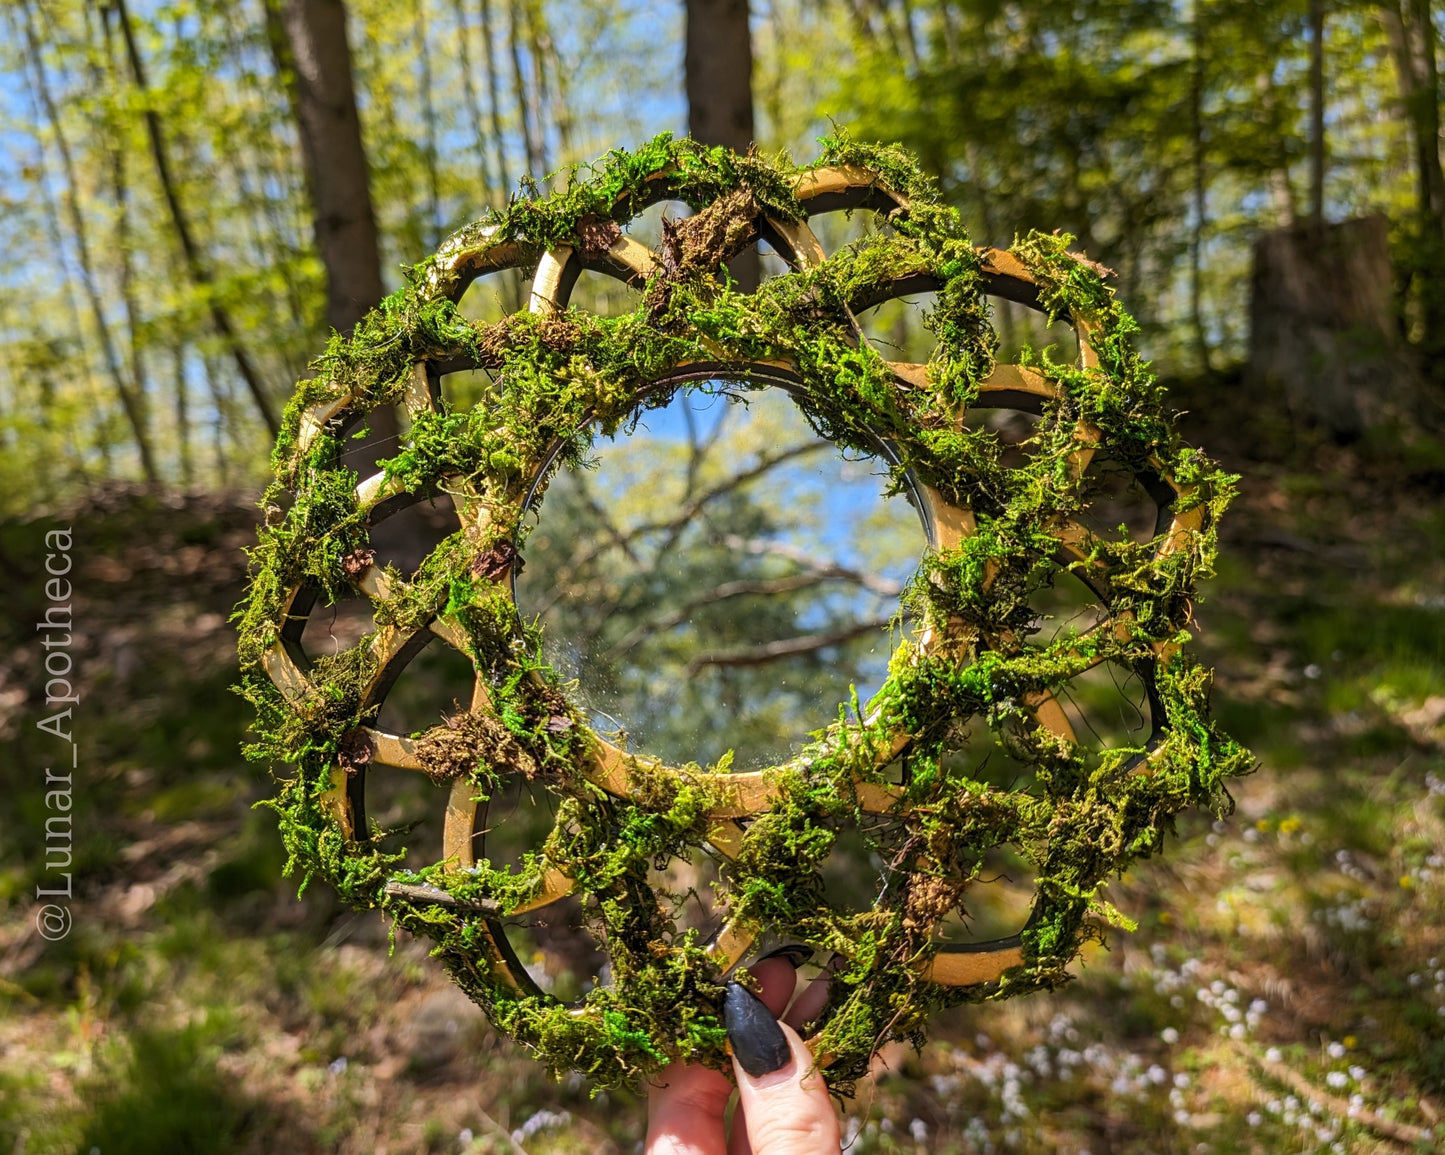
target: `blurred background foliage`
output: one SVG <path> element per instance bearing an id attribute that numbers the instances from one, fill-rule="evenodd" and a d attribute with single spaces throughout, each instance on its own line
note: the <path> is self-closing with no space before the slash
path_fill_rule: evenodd
<path id="1" fill-rule="evenodd" d="M 1437 39 L 1426 0 L 1348 0 L 1321 12 L 1320 71 L 1311 73 L 1312 11 L 1294 0 L 1152 0 L 1068 6 L 969 0 L 780 0 L 753 10 L 753 122 L 741 139 L 806 160 L 830 120 L 866 137 L 902 141 L 919 153 L 982 243 L 1006 244 L 1024 228 L 1067 229 L 1090 257 L 1116 270 L 1118 289 L 1144 324 L 1146 348 L 1164 371 L 1191 372 L 1243 363 L 1247 356 L 1251 246 L 1261 233 L 1321 216 L 1333 222 L 1380 212 L 1388 219 L 1397 321 L 1413 344 L 1435 351 L 1445 188 L 1439 188 Z M 254 481 L 273 415 L 326 333 L 326 281 L 303 155 L 304 100 L 281 0 L 227 3 L 18 0 L 3 13 L 0 354 L 5 509 L 119 476 L 211 485 Z M 384 290 L 453 229 L 507 199 L 522 178 L 544 181 L 567 164 L 663 129 L 683 130 L 681 8 L 572 0 L 359 0 L 348 7 L 351 57 Z"/>
<path id="2" fill-rule="evenodd" d="M 1187 817 L 1168 856 L 1117 880 L 1111 899 L 1141 926 L 1093 956 L 1064 993 L 948 1015 L 921 1055 L 892 1047 L 846 1111 L 857 1151 L 1398 1151 L 1439 1146 L 1445 1103 L 1445 452 L 1441 444 L 1445 282 L 1445 184 L 1440 163 L 1438 10 L 1424 0 L 1225 0 L 1047 5 L 1021 0 L 694 0 L 682 5 L 560 0 L 181 0 L 13 0 L 0 10 L 0 561 L 8 580 L 0 629 L 0 908 L 0 1151 L 630 1152 L 642 1131 L 640 1099 L 591 1100 L 581 1079 L 552 1084 L 448 985 L 422 945 L 336 903 L 316 887 L 297 900 L 270 817 L 250 807 L 272 784 L 237 754 L 246 733 L 227 618 L 241 593 L 274 416 L 332 327 L 344 330 L 452 229 L 581 160 L 666 130 L 808 158 L 829 124 L 914 148 L 981 243 L 1004 245 L 1026 228 L 1065 229 L 1112 274 L 1194 440 L 1244 476 L 1200 621 L 1221 723 L 1262 758 L 1229 823 Z M 892 617 L 924 539 L 905 495 L 881 496 L 881 462 L 845 459 L 812 435 L 785 394 L 718 381 L 645 416 L 634 435 L 595 445 L 593 468 L 557 477 L 527 539 L 517 598 L 600 726 L 667 758 L 768 763 L 875 685 L 902 623 Z M 54 943 L 35 933 L 33 889 L 45 874 L 44 672 L 33 625 L 44 608 L 44 530 L 75 527 L 74 652 L 81 664 L 73 933 Z M 569 997 L 599 977 L 604 959 L 567 912 L 511 928 L 538 981 Z M 466 664 L 434 645 L 401 678 L 382 723 L 403 733 L 427 728 L 470 691 Z M 440 846 L 440 794 L 424 780 L 376 776 L 374 811 L 422 863 Z M 1065 704 L 1098 742 L 1136 738 L 1139 688 L 1096 678 Z M 1028 909 L 1029 879 L 1007 861 L 969 897 L 973 935 L 1007 934 Z M 489 813 L 489 852 L 517 856 L 547 823 L 545 794 L 516 786 Z M 912 361 L 927 358 L 921 297 L 861 317 L 868 338 Z M 1076 350 L 1072 332 L 997 303 L 1002 349 Z M 316 610 L 302 642 L 313 655 L 357 640 L 371 624 L 358 601 Z M 453 523 L 441 497 L 378 548 L 406 568 Z M 878 870 L 842 841 L 825 879 L 829 899 L 866 901 Z M 707 863 L 669 864 L 666 885 L 691 892 L 680 916 L 706 928 L 714 914 Z M 1092 612 L 1088 596 L 1061 588 L 1038 602 L 1040 630 L 1070 628 Z M 523 301 L 521 281 L 501 279 L 463 301 L 469 315 L 490 320 Z M 636 306 L 632 289 L 584 276 L 575 303 L 609 315 Z M 1021 788 L 1006 757 L 983 740 L 960 753 Z M 858 215 L 817 225 L 830 249 L 872 223 Z M 740 282 L 782 270 L 768 252 L 733 265 Z M 983 414 L 1002 441 L 1027 438 L 1026 418 Z M 354 461 L 363 469 L 398 432 L 381 429 Z M 471 404 L 474 382 L 446 379 L 449 402 Z M 655 244 L 662 208 L 629 229 Z M 1122 489 L 1105 526 L 1136 514 Z"/>

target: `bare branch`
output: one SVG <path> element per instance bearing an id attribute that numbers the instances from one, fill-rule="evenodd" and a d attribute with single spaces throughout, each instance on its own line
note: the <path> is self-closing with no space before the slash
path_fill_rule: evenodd
<path id="1" fill-rule="evenodd" d="M 642 523 L 629 529 L 620 539 L 609 539 L 592 545 L 557 574 L 552 593 L 537 612 L 545 612 L 563 596 L 565 588 L 588 566 L 610 548 L 615 546 L 624 547 L 649 533 L 667 530 L 681 531 L 708 504 L 764 474 L 779 464 L 810 453 L 832 449 L 827 442 L 817 441 L 796 445 L 769 457 L 764 457 L 753 467 L 737 474 L 684 502 L 673 516 L 665 520 Z"/>
<path id="2" fill-rule="evenodd" d="M 694 611 L 707 605 L 738 597 L 752 595 L 767 596 L 813 587 L 831 580 L 837 580 L 867 584 L 870 577 L 835 565 L 813 568 L 806 572 L 783 578 L 767 580 L 740 580 L 724 583 L 693 598 L 659 618 L 640 624 L 605 652 L 603 660 L 613 660 L 630 651 L 648 637 L 682 623 Z M 901 592 L 901 585 L 874 578 L 872 588 L 887 584 L 894 584 L 893 593 Z"/>
<path id="3" fill-rule="evenodd" d="M 734 551 L 783 557 L 805 567 L 811 572 L 824 576 L 852 581 L 878 594 L 891 597 L 901 594 L 903 587 L 901 583 L 872 574 L 842 566 L 834 561 L 820 566 L 807 551 L 784 542 L 765 539 L 745 539 L 738 535 L 729 534 L 722 538 L 723 544 Z"/>
<path id="4" fill-rule="evenodd" d="M 386 896 L 416 903 L 426 903 L 475 911 L 487 914 L 499 914 L 502 908 L 495 901 L 487 899 L 462 900 L 443 889 L 427 884 L 409 884 L 391 880 L 385 887 Z"/>
<path id="5" fill-rule="evenodd" d="M 599 522 L 605 535 L 611 543 L 620 548 L 635 565 L 641 566 L 641 560 L 637 555 L 629 538 L 618 528 L 608 512 L 600 503 L 579 474 L 577 484 L 586 508 Z"/>
<path id="6" fill-rule="evenodd" d="M 637 626 L 603 654 L 603 658 L 610 662 L 635 648 L 649 637 L 686 621 L 694 611 L 731 598 L 791 593 L 830 581 L 857 581 L 858 575 L 850 571 L 822 568 L 811 572 L 763 581 L 728 581 L 687 600 L 678 608 Z"/>
<path id="7" fill-rule="evenodd" d="M 707 505 L 765 474 L 778 465 L 793 459 L 823 450 L 831 450 L 831 444 L 821 441 L 813 441 L 793 446 L 771 456 L 763 456 L 756 465 L 733 475 L 717 485 L 698 494 L 684 503 L 675 516 L 664 521 L 640 524 L 628 532 L 629 539 L 634 539 L 648 533 L 685 526 Z"/>
<path id="8" fill-rule="evenodd" d="M 1412 1145 L 1431 1141 L 1430 1130 L 1386 1118 L 1366 1108 L 1353 1106 L 1348 1102 L 1317 1088 L 1298 1072 L 1282 1061 L 1275 1061 L 1257 1054 L 1242 1042 L 1236 1042 L 1231 1045 L 1236 1054 L 1257 1066 L 1268 1076 L 1288 1086 L 1310 1102 L 1339 1118 L 1352 1118 L 1381 1135 Z"/>
<path id="9" fill-rule="evenodd" d="M 746 649 L 699 654 L 690 659 L 684 670 L 684 677 L 693 675 L 703 666 L 749 667 L 767 664 L 785 658 L 813 652 L 844 643 L 858 637 L 891 627 L 891 618 L 862 623 L 837 631 L 818 633 L 780 640 Z"/>

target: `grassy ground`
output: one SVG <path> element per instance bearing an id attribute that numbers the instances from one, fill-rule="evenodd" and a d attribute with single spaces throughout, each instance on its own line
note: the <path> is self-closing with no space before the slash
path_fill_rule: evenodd
<path id="1" fill-rule="evenodd" d="M 892 1047 L 846 1109 L 855 1152 L 1262 1152 L 1434 1150 L 1445 1144 L 1445 476 L 1420 450 L 1349 451 L 1297 443 L 1230 415 L 1235 386 L 1196 386 L 1185 400 L 1218 424 L 1194 420 L 1190 435 L 1247 475 L 1227 530 L 1222 571 L 1201 607 L 1202 648 L 1217 667 L 1216 712 L 1261 758 L 1260 772 L 1241 783 L 1230 822 L 1186 818 L 1168 854 L 1116 883 L 1111 898 L 1141 925 L 1094 954 L 1068 990 L 946 1016 L 921 1054 Z M 44 858 L 44 773 L 59 747 L 34 726 L 42 680 L 32 626 L 43 603 L 43 522 L 0 526 L 8 619 L 0 624 L 0 780 L 10 815 L 0 853 L 0 1152 L 632 1152 L 642 1133 L 641 1101 L 629 1095 L 591 1097 L 581 1081 L 552 1083 L 449 987 L 421 944 L 402 938 L 391 958 L 380 919 L 341 911 L 319 890 L 296 900 L 269 817 L 248 807 L 267 785 L 237 754 L 246 714 L 229 687 L 232 638 L 224 621 L 239 593 L 251 512 L 243 501 L 111 493 L 76 515 L 77 637 L 86 690 L 76 713 L 76 899 L 72 933 L 52 944 L 34 932 L 32 892 Z"/>

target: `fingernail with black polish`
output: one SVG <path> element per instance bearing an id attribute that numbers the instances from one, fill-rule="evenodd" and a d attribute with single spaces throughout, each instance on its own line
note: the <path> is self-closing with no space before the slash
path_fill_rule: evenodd
<path id="1" fill-rule="evenodd" d="M 812 948 L 799 944 L 788 944 L 780 947 L 761 956 L 757 961 L 761 962 L 773 958 L 782 958 L 795 968 L 799 968 L 811 958 L 813 953 Z"/>
<path id="2" fill-rule="evenodd" d="M 723 1006 L 724 1021 L 733 1052 L 745 1072 L 750 1076 L 757 1077 L 779 1070 L 791 1060 L 791 1049 L 776 1019 L 763 1003 L 744 987 L 736 982 L 728 982 Z"/>

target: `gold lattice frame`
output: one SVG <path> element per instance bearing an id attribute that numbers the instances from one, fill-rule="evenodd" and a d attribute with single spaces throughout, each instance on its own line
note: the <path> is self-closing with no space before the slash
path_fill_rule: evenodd
<path id="1" fill-rule="evenodd" d="M 562 243 L 541 249 L 496 228 L 466 233 L 438 253 L 417 293 L 456 302 L 479 275 L 535 266 L 527 310 L 539 317 L 563 316 L 580 271 L 587 268 L 638 287 L 654 280 L 662 266 L 658 254 L 623 233 L 602 251 Z M 588 730 L 583 772 L 595 786 L 616 799 L 632 799 L 639 778 L 683 774 L 714 800 L 708 811 L 706 841 L 726 862 L 737 859 L 748 821 L 778 803 L 776 783 L 789 772 L 808 769 L 808 754 L 768 770 L 744 773 L 693 773 L 624 751 Z M 909 196 L 884 187 L 877 172 L 855 165 L 832 165 L 799 172 L 790 178 L 801 218 L 763 217 L 755 230 L 798 272 L 819 268 L 827 257 L 807 218 L 822 212 L 870 209 L 885 215 L 909 213 Z M 507 941 L 502 919 L 541 910 L 572 893 L 573 879 L 554 867 L 530 899 L 505 910 L 485 900 L 460 900 L 444 886 L 391 879 L 385 886 L 386 898 L 402 903 L 464 909 L 480 918 L 494 980 L 523 994 L 541 995 Z M 348 842 L 366 832 L 365 782 L 374 767 L 427 773 L 416 739 L 363 726 L 357 733 L 366 755 L 335 760 L 320 803 Z M 467 655 L 466 631 L 444 611 L 419 628 L 381 625 L 367 642 L 373 672 L 361 690 L 358 714 L 375 716 L 405 666 L 435 638 Z M 318 594 L 315 585 L 297 581 L 283 595 L 272 643 L 261 658 L 265 673 L 290 705 L 299 709 L 315 691 L 299 641 Z M 1026 962 L 1022 938 L 1016 935 L 984 944 L 938 946 L 921 963 L 919 978 L 946 988 L 993 985 Z M 1158 509 L 1155 560 L 1197 545 L 1210 513 L 1191 485 L 1176 481 L 1155 456 L 1141 479 Z M 707 357 L 676 365 L 649 389 L 729 375 L 802 392 L 807 387 L 797 364 L 786 360 L 740 362 L 726 347 L 704 339 Z M 1065 385 L 1035 365 L 997 364 L 977 385 L 978 407 L 1038 412 L 1063 398 Z M 1015 252 L 980 248 L 978 272 L 981 292 L 1047 313 L 1050 290 Z M 934 617 L 923 619 L 907 658 L 914 663 L 986 650 L 1015 650 L 1020 640 L 1007 635 L 981 636 L 958 620 Z M 443 827 L 441 860 L 451 870 L 472 868 L 479 852 L 476 787 L 463 775 L 451 783 Z M 953 551 L 978 531 L 971 509 L 914 478 L 911 487 L 933 551 Z M 467 366 L 451 358 L 417 358 L 401 401 L 414 421 L 441 408 L 441 376 Z M 459 476 L 449 483 L 462 532 L 479 547 L 497 537 L 492 511 L 500 503 Z M 364 413 L 344 391 L 304 409 L 293 454 L 301 460 L 323 433 Z M 1089 530 L 1076 520 L 1062 519 L 1043 528 L 1056 540 L 1059 557 L 1088 585 L 1100 561 Z M 355 486 L 356 505 L 373 526 L 420 496 L 379 471 Z M 766 928 L 728 919 L 706 947 L 718 975 L 742 964 Z M 387 605 L 409 593 L 404 583 L 364 557 L 352 581 L 384 620 Z M 862 813 L 897 816 L 905 789 L 859 774 L 851 784 Z M 1068 744 L 1078 739 L 1054 691 L 1027 694 L 1024 705 L 1040 727 Z M 1075 481 L 1087 473 L 1105 436 L 1097 426 L 1082 418 L 1075 426 L 1067 470 Z M 1094 318 L 1072 306 L 1063 312 L 1078 336 L 1080 372 L 1101 372 Z M 936 285 L 908 275 L 848 304 L 853 313 Z M 1079 639 L 1076 657 L 1087 655 L 1092 634 L 1131 637 L 1135 624 L 1126 612 L 1113 614 Z M 888 361 L 888 369 L 904 388 L 928 389 L 928 365 Z M 915 738 L 897 727 L 876 753 L 877 768 L 891 764 Z M 478 672 L 469 707 L 474 714 L 493 712 L 492 688 Z M 1156 662 L 1166 665 L 1180 648 L 1178 633 L 1150 642 Z M 535 471 L 514 484 L 529 493 L 537 492 L 556 448 Z M 1136 769 L 1143 774 L 1166 745 L 1155 741 Z M 592 1014 L 586 1003 L 570 1013 Z"/>

